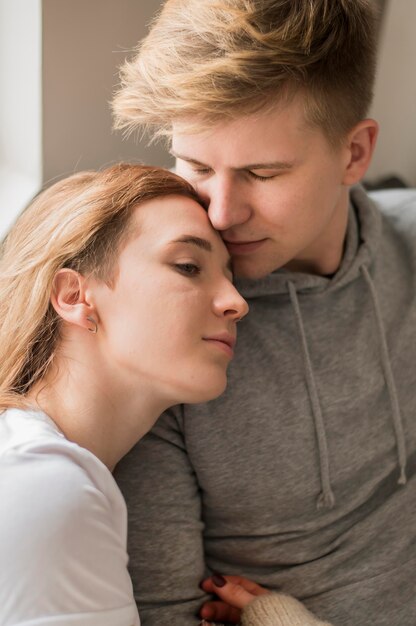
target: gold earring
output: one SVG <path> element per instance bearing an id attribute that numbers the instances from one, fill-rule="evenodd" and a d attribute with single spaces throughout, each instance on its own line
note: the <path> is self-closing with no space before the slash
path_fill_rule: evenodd
<path id="1" fill-rule="evenodd" d="M 98 330 L 98 325 L 96 321 L 90 316 L 86 316 L 88 317 L 86 319 L 94 325 L 94 328 L 88 328 L 88 331 L 94 334 L 97 334 Z"/>

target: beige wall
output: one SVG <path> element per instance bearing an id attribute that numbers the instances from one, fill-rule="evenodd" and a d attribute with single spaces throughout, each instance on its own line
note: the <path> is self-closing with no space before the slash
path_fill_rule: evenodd
<path id="1" fill-rule="evenodd" d="M 412 186 L 416 187 L 416 27 L 416 0 L 389 0 L 386 6 L 386 13 L 383 21 L 380 46 L 378 73 L 375 88 L 375 96 L 371 114 L 380 122 L 380 135 L 373 162 L 368 174 L 368 179 L 393 174 L 399 175 Z"/>
<path id="2" fill-rule="evenodd" d="M 95 168 L 119 159 L 138 160 L 168 166 L 171 162 L 162 146 L 147 148 L 144 142 L 124 141 L 120 133 L 112 133 L 109 103 L 114 87 L 117 83 L 117 69 L 127 54 L 145 33 L 149 21 L 160 5 L 160 0 L 42 0 L 43 54 L 42 84 L 43 94 L 43 180 L 48 181 L 80 169 Z"/>

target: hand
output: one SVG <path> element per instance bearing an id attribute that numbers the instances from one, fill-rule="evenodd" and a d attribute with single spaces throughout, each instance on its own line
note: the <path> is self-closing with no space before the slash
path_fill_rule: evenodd
<path id="1" fill-rule="evenodd" d="M 253 582 L 248 579 L 238 576 L 222 576 L 218 574 L 214 574 L 202 582 L 201 586 L 204 591 L 208 593 L 215 593 L 219 598 L 219 600 L 208 601 L 201 606 L 200 614 L 201 618 L 212 621 L 226 622 L 237 624 L 240 622 L 241 614 L 241 610 L 257 596 L 269 593 L 269 591 Z"/>

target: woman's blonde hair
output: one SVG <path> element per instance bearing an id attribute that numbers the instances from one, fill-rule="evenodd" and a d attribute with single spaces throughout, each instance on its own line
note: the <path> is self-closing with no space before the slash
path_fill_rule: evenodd
<path id="1" fill-rule="evenodd" d="M 118 253 L 132 232 L 130 218 L 136 206 L 148 200 L 169 195 L 179 195 L 197 200 L 196 193 L 188 183 L 174 174 L 159 168 L 121 163 L 98 172 L 81 172 L 59 182 L 41 193 L 20 217 L 2 245 L 0 263 L 0 410 L 10 406 L 25 406 L 25 395 L 35 383 L 43 377 L 53 361 L 59 337 L 59 317 L 50 303 L 50 295 L 55 274 L 60 268 L 68 267 L 85 274 L 93 275 L 111 285 L 116 278 Z"/>
<path id="2" fill-rule="evenodd" d="M 157 135 L 169 135 L 173 121 L 191 121 L 190 130 L 204 129 L 217 122 L 253 113 L 281 102 L 300 92 L 304 94 L 306 119 L 323 130 L 331 140 L 338 140 L 366 115 L 371 102 L 375 70 L 377 21 L 376 0 L 167 0 L 133 59 L 125 63 L 121 70 L 121 85 L 114 99 L 115 126 L 128 132 L 136 129 L 150 130 Z"/>

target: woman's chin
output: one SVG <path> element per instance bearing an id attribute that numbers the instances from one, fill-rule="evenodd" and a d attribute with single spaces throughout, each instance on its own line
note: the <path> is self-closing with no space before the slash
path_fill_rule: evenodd
<path id="1" fill-rule="evenodd" d="M 215 380 L 210 380 L 208 384 L 205 380 L 202 386 L 201 384 L 201 388 L 192 390 L 189 394 L 189 398 L 182 403 L 189 404 L 197 404 L 207 402 L 215 399 L 219 396 L 225 391 L 227 384 L 227 377 L 225 373 L 222 377 L 218 376 Z"/>

